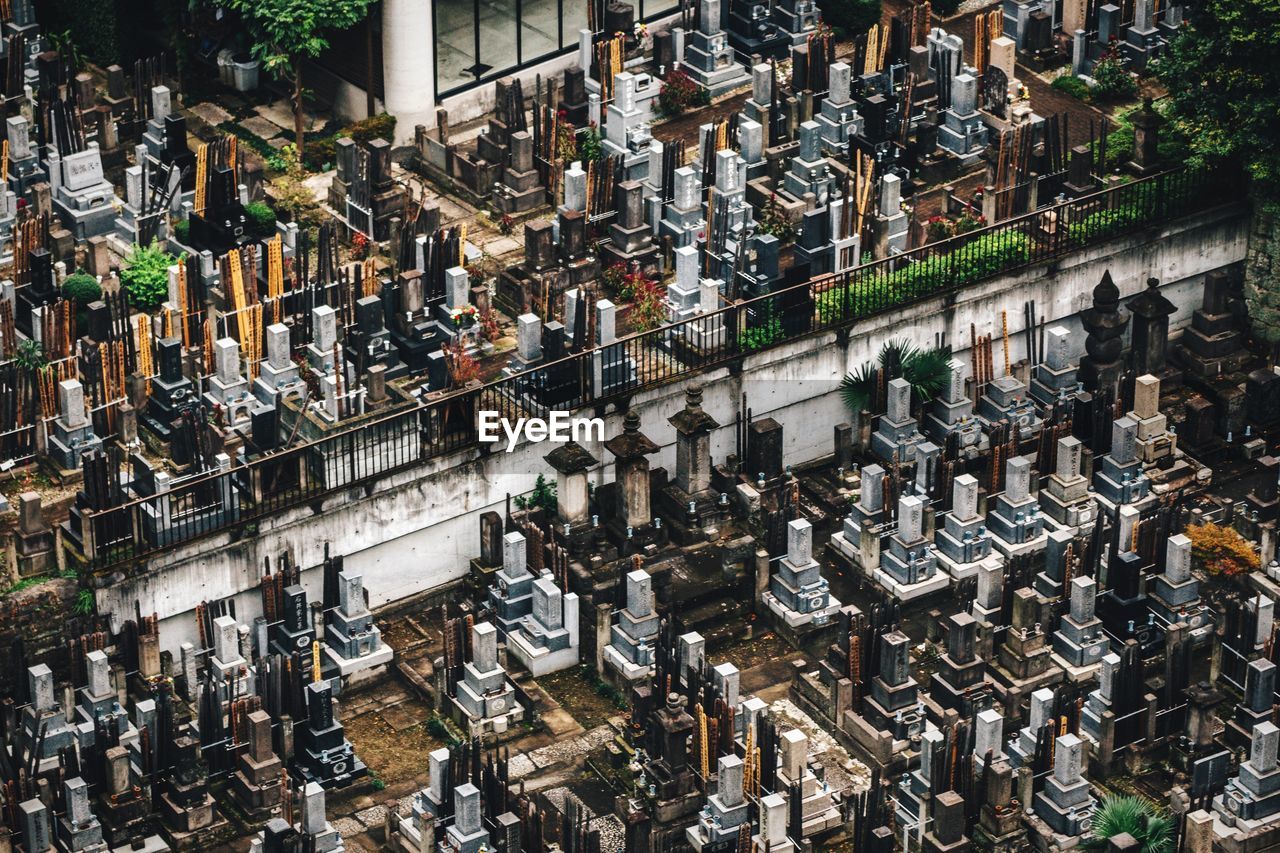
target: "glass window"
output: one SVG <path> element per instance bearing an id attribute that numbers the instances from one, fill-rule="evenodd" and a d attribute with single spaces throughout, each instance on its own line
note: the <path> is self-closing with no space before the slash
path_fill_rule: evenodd
<path id="1" fill-rule="evenodd" d="M 521 0 L 521 63 L 525 64 L 554 53 L 559 49 L 559 14 L 560 0 Z"/>
<path id="2" fill-rule="evenodd" d="M 678 0 L 640 0 L 642 7 L 637 16 L 644 20 L 651 20 L 655 17 L 677 11 L 679 4 Z M 728 3 L 722 3 L 722 9 L 726 10 L 721 16 L 727 21 L 727 13 Z"/>
<path id="3" fill-rule="evenodd" d="M 475 6 L 476 0 L 437 0 L 433 5 L 435 12 L 436 71 L 436 92 L 445 92 L 474 82 L 475 78 L 467 70 L 475 65 Z"/>
<path id="4" fill-rule="evenodd" d="M 518 66 L 517 33 L 519 3 L 515 0 L 476 0 L 479 6 L 480 36 L 478 49 L 479 57 L 479 67 L 471 79 L 492 79 Z"/>
<path id="5" fill-rule="evenodd" d="M 585 0 L 564 0 L 563 7 L 563 37 L 562 48 L 577 48 L 579 37 L 579 31 L 587 27 L 587 6 Z"/>

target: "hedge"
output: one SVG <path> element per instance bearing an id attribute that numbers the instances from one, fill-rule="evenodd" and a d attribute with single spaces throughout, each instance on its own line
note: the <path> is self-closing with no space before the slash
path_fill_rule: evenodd
<path id="1" fill-rule="evenodd" d="M 1030 260 L 1031 240 L 1024 234 L 1013 232 L 1000 234 L 990 234 L 950 252 L 906 265 L 892 272 L 877 272 L 868 279 L 862 280 L 848 296 L 849 309 L 854 315 L 867 313 L 954 286 L 964 286 L 1026 263 Z M 842 317 L 842 310 L 849 284 L 843 284 L 818 296 L 818 315 L 824 323 L 838 322 Z"/>

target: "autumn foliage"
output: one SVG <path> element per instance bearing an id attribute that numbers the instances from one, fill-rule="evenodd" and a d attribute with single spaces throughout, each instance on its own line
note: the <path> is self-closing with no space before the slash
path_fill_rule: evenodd
<path id="1" fill-rule="evenodd" d="M 1192 542 L 1192 554 L 1210 574 L 1232 576 L 1259 570 L 1261 560 L 1246 540 L 1232 528 L 1209 523 L 1190 527 L 1185 532 Z"/>

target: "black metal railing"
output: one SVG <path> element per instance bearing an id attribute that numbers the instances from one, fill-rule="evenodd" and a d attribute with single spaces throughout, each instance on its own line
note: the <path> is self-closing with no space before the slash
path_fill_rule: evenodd
<path id="1" fill-rule="evenodd" d="M 139 499 L 91 515 L 93 537 L 85 544 L 85 561 L 95 570 L 114 567 L 183 542 L 243 525 L 446 454 L 479 445 L 477 413 L 490 410 L 507 420 L 604 404 L 818 332 L 843 328 L 873 315 L 953 292 L 979 281 L 1045 262 L 1085 247 L 1241 198 L 1240 178 L 1203 170 L 1181 169 L 1127 183 L 832 276 L 823 277 L 626 338 L 389 415 L 309 443 L 256 458 L 241 466 L 191 479 L 163 494 Z M 182 519 L 178 530 L 158 528 L 155 520 L 174 517 L 161 502 L 193 501 L 186 494 L 196 491 L 202 495 L 231 495 L 234 506 L 223 512 L 196 512 Z M 132 530 L 131 543 L 118 533 Z"/>

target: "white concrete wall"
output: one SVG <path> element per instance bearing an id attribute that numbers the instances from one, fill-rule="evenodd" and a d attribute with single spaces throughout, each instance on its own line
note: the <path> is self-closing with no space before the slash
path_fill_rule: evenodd
<path id="1" fill-rule="evenodd" d="M 743 393 L 754 418 L 773 417 L 784 426 L 785 459 L 795 465 L 832 453 L 833 425 L 849 419 L 836 390 L 843 374 L 874 358 L 885 341 L 900 337 L 923 347 L 944 333 L 959 357 L 968 363 L 969 328 L 995 337 L 995 362 L 1002 363 L 1000 310 L 1008 311 L 1012 363 L 1024 358 L 1022 304 L 1033 298 L 1040 314 L 1075 331 L 1074 356 L 1085 352 L 1077 313 L 1090 304 L 1092 290 L 1108 268 L 1125 299 L 1137 294 L 1151 275 L 1165 282 L 1164 293 L 1180 307 L 1173 322 L 1183 325 L 1199 303 L 1203 274 L 1244 259 L 1248 220 L 1241 211 L 1218 211 L 1154 232 L 1109 242 L 1056 262 L 972 286 L 948 309 L 940 296 L 854 325 L 843 348 L 831 331 L 748 357 L 739 377 L 722 367 L 697 377 L 705 386 L 704 406 L 722 425 L 711 441 L 715 461 L 736 450 L 734 424 Z M 329 496 L 319 517 L 304 506 L 263 521 L 255 536 L 233 543 L 224 535 L 177 547 L 151 560 L 145 571 L 98 593 L 99 610 L 129 619 L 138 599 L 143 613 L 158 612 L 164 649 L 195 638 L 194 607 L 201 601 L 235 594 L 238 617 L 244 622 L 261 612 L 257 584 L 266 558 L 290 549 L 298 565 L 318 567 L 326 544 L 346 557 L 346 567 L 362 572 L 374 608 L 431 589 L 465 574 L 468 560 L 479 553 L 479 514 L 491 509 L 501 512 L 506 496 L 530 492 L 538 473 L 553 474 L 542 458 L 553 446 L 525 443 L 509 453 L 462 451 L 377 482 L 367 498 L 363 487 Z M 638 393 L 630 405 L 641 414 L 644 433 L 662 447 L 651 463 L 675 470 L 674 430 L 665 420 L 683 406 L 686 380 Z M 585 446 L 605 464 L 593 472 L 598 484 L 612 480 L 612 459 L 594 442 Z M 320 595 L 320 572 L 312 568 L 303 578 L 313 601 Z M 620 432 L 622 415 L 611 411 L 606 417 L 606 436 Z"/>

